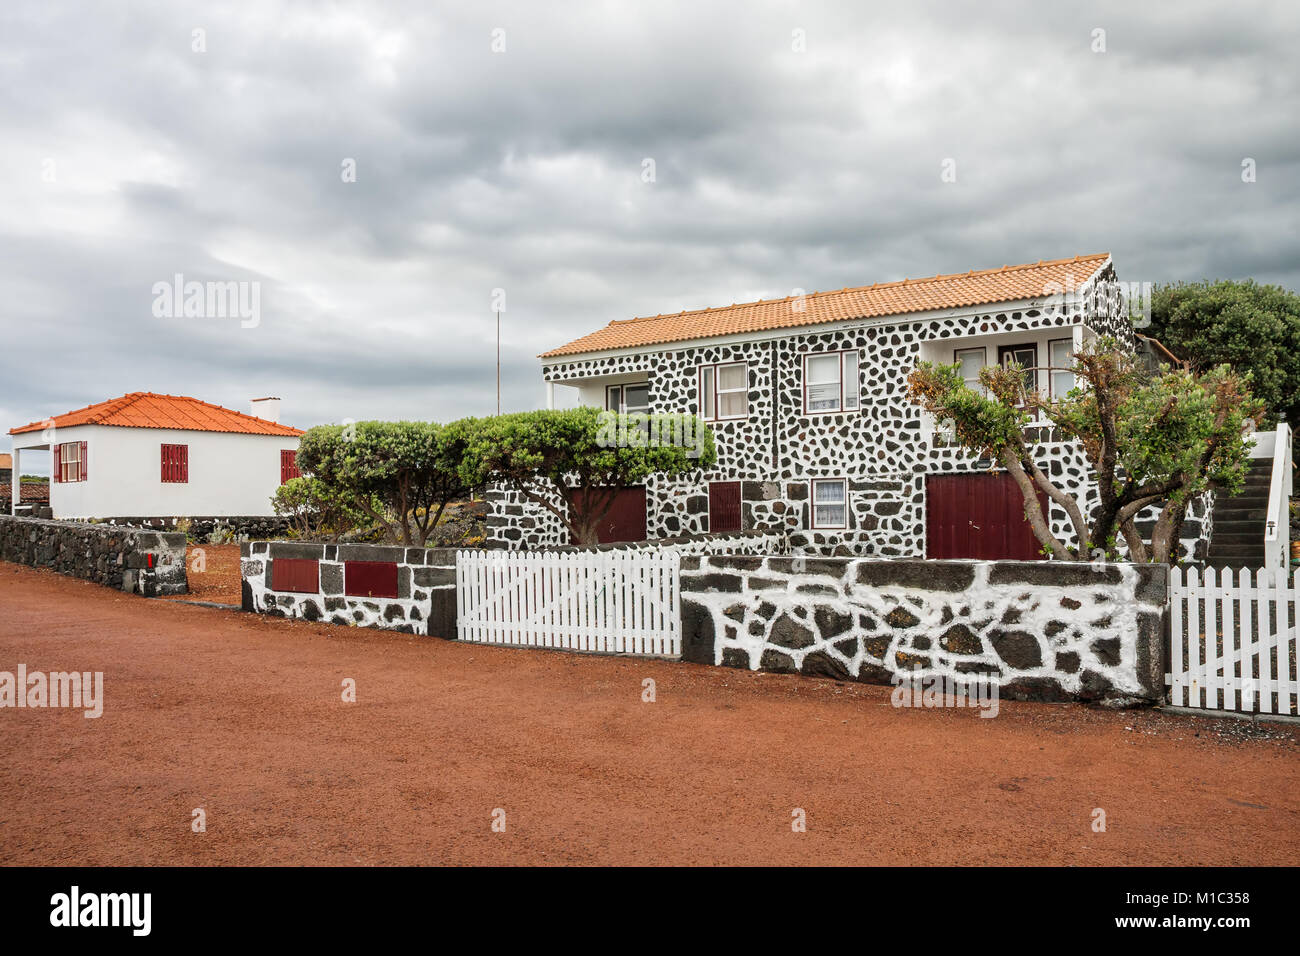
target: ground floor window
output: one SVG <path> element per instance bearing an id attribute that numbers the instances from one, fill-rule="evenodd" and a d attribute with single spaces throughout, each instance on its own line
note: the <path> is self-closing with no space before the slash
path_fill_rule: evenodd
<path id="1" fill-rule="evenodd" d="M 54 465 L 53 472 L 55 476 L 55 480 L 61 483 L 85 481 L 87 477 L 87 443 L 83 441 L 62 443 L 54 446 Z"/>
<path id="2" fill-rule="evenodd" d="M 847 527 L 847 482 L 843 479 L 814 479 L 812 483 L 812 527 L 816 529 L 842 529 Z"/>
<path id="3" fill-rule="evenodd" d="M 296 450 L 281 450 L 281 485 L 292 479 L 302 476 L 296 463 Z"/>
<path id="4" fill-rule="evenodd" d="M 188 446 L 184 444 L 161 444 L 161 481 L 165 483 L 188 483 Z"/>

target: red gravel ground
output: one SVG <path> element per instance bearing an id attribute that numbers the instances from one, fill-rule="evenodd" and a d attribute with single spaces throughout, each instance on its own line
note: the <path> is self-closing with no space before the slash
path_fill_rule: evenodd
<path id="1" fill-rule="evenodd" d="M 238 544 L 226 545 L 213 545 L 203 544 L 187 546 L 187 594 L 164 596 L 169 600 L 203 601 L 238 606 L 241 601 L 240 549 Z"/>
<path id="2" fill-rule="evenodd" d="M 0 564 L 0 670 L 102 670 L 107 703 L 100 720 L 61 710 L 0 710 L 0 863 L 65 864 L 810 864 L 1285 864 L 1300 853 L 1300 755 L 1295 728 L 1005 701 L 996 720 L 964 710 L 905 710 L 889 706 L 890 689 L 658 661 L 497 648 L 281 620 L 138 598 L 41 571 Z M 205 808 L 208 832 L 191 833 L 191 811 Z M 343 678 L 356 680 L 357 704 L 339 699 Z M 791 832 L 792 809 L 807 811 L 807 833 Z M 1091 831 L 1093 808 L 1106 810 L 1107 832 Z M 656 681 L 657 702 L 642 703 L 642 680 Z M 506 833 L 490 829 L 495 807 L 506 810 Z"/>

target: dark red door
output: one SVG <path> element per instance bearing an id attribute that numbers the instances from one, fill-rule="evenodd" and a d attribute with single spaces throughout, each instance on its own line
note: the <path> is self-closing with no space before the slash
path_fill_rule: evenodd
<path id="1" fill-rule="evenodd" d="M 741 482 L 710 482 L 709 487 L 709 531 L 715 533 L 740 531 L 742 527 L 741 510 Z"/>
<path id="2" fill-rule="evenodd" d="M 646 540 L 646 492 L 643 486 L 619 489 L 613 503 L 597 529 L 598 542 L 602 544 L 609 543 L 639 541 Z"/>
<path id="3" fill-rule="evenodd" d="M 927 557 L 934 559 L 1043 560 L 1041 547 L 1024 515 L 1024 500 L 1021 490 L 1009 473 L 999 472 L 928 477 L 926 481 L 927 505 Z M 1045 496 L 1039 491 L 1040 502 L 1045 503 Z"/>

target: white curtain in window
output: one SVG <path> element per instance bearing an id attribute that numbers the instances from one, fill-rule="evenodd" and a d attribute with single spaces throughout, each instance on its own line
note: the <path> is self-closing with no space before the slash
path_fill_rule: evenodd
<path id="1" fill-rule="evenodd" d="M 814 485 L 814 524 L 819 527 L 842 527 L 846 525 L 845 483 L 841 481 L 816 481 Z"/>
<path id="2" fill-rule="evenodd" d="M 814 411 L 839 409 L 841 392 L 840 383 L 840 373 L 841 363 L 839 354 L 809 356 L 806 363 L 808 410 Z"/>
<path id="3" fill-rule="evenodd" d="M 856 351 L 843 353 L 844 406 L 846 410 L 859 408 L 860 387 L 858 373 L 858 356 Z"/>
<path id="4" fill-rule="evenodd" d="M 745 364 L 722 365 L 718 369 L 718 400 L 720 417 L 743 417 L 747 411 L 747 376 Z"/>

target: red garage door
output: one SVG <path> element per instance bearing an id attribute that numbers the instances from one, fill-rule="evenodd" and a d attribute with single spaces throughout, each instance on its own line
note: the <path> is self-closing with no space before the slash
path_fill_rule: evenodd
<path id="1" fill-rule="evenodd" d="M 598 541 L 602 544 L 620 542 L 641 541 L 646 539 L 646 489 L 642 486 L 621 489 L 617 494 L 611 507 L 597 530 Z"/>
<path id="2" fill-rule="evenodd" d="M 1024 515 L 1024 500 L 1021 490 L 1009 473 L 993 473 L 927 477 L 926 481 L 927 503 L 927 557 L 935 559 L 1042 560 L 1041 547 Z M 1040 503 L 1046 498 L 1039 492 Z"/>

